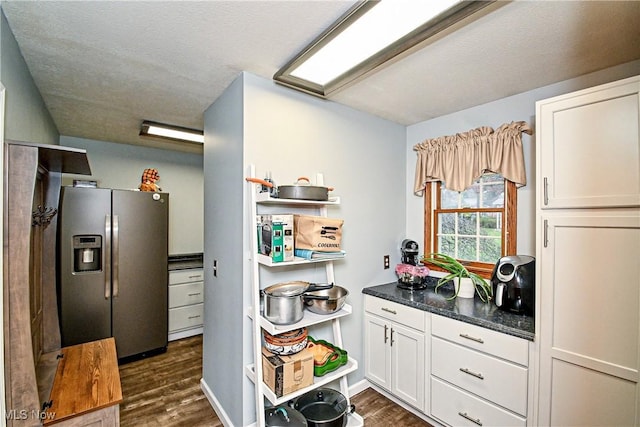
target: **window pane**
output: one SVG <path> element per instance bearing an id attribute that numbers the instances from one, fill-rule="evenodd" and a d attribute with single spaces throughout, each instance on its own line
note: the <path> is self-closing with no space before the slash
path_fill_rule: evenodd
<path id="1" fill-rule="evenodd" d="M 452 191 L 445 188 L 441 186 L 441 209 L 454 209 L 458 208 L 458 204 L 459 196 L 458 192 Z"/>
<path id="2" fill-rule="evenodd" d="M 467 208 L 476 208 L 480 206 L 480 193 L 475 183 L 474 186 L 471 187 L 462 192 L 462 199 L 460 207 Z"/>
<path id="3" fill-rule="evenodd" d="M 499 174 L 491 173 L 486 173 L 481 177 L 480 181 L 483 183 L 497 182 L 502 183 L 504 182 L 504 178 Z"/>
<path id="4" fill-rule="evenodd" d="M 482 188 L 482 207 L 487 208 L 500 208 L 504 207 L 504 183 L 498 184 L 484 185 Z"/>
<path id="5" fill-rule="evenodd" d="M 457 258 L 463 260 L 473 261 L 477 260 L 477 252 L 476 248 L 477 238 L 473 237 L 460 237 L 458 240 L 458 251 Z"/>
<path id="6" fill-rule="evenodd" d="M 492 263 L 496 263 L 501 256 L 501 238 L 484 238 L 480 240 L 480 257 L 479 261 L 483 262 Z"/>
<path id="7" fill-rule="evenodd" d="M 501 237 L 502 227 L 502 217 L 501 213 L 495 212 L 480 212 L 480 236 L 494 236 Z"/>
<path id="8" fill-rule="evenodd" d="M 473 212 L 474 213 L 468 213 L 458 213 L 458 226 L 459 234 L 464 235 L 470 235 L 475 236 L 477 232 L 477 213 Z"/>
<path id="9" fill-rule="evenodd" d="M 455 257 L 455 236 L 439 236 L 439 246 L 437 250 L 438 252 L 446 254 Z"/>
<path id="10" fill-rule="evenodd" d="M 451 213 L 447 213 L 443 214 L 439 214 L 438 219 L 440 231 L 439 229 L 439 234 L 455 234 L 455 214 Z"/>

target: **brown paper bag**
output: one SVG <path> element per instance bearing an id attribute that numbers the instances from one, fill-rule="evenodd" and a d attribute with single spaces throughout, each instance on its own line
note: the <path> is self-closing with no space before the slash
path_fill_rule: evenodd
<path id="1" fill-rule="evenodd" d="M 303 215 L 294 215 L 294 245 L 296 249 L 304 249 L 325 252 L 341 251 L 342 226 L 344 221 L 341 219 L 329 218 L 317 216 Z"/>

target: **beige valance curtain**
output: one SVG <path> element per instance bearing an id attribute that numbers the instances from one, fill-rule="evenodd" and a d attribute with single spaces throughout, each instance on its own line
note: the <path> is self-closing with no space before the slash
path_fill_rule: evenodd
<path id="1" fill-rule="evenodd" d="M 504 178 L 522 186 L 526 184 L 526 180 L 521 132 L 533 133 L 525 121 L 519 121 L 501 125 L 496 131 L 490 127 L 480 127 L 467 132 L 449 136 L 444 136 L 426 140 L 414 146 L 417 156 L 414 191 L 416 195 L 423 195 L 426 183 L 433 181 L 443 181 L 448 189 L 456 191 L 462 191 L 469 187 L 485 172 L 492 172 L 501 174 Z"/>

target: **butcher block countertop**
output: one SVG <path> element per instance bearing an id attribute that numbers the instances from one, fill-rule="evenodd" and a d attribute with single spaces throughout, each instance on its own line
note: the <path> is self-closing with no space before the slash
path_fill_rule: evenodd
<path id="1" fill-rule="evenodd" d="M 492 303 L 487 304 L 482 302 L 477 295 L 473 299 L 465 298 L 458 298 L 451 300 L 446 299 L 454 294 L 452 286 L 444 285 L 436 294 L 434 290 L 437 279 L 432 277 L 427 277 L 427 288 L 423 290 L 407 290 L 399 288 L 395 282 L 364 288 L 362 293 L 391 301 L 418 309 L 447 317 L 525 339 L 534 342 L 535 334 L 535 322 L 533 317 L 515 314 L 501 310 Z"/>
<path id="2" fill-rule="evenodd" d="M 51 407 L 45 410 L 49 415 L 44 421 L 43 425 L 50 425 L 91 412 L 117 405 L 123 400 L 118 365 L 118 361 L 114 337 L 62 348 L 60 352 L 62 356 L 59 361 L 50 395 Z"/>

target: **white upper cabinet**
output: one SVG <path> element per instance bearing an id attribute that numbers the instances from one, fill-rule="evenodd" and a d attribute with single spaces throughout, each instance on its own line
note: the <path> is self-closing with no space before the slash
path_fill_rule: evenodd
<path id="1" fill-rule="evenodd" d="M 639 76 L 600 86 L 597 90 L 589 89 L 537 102 L 537 138 L 540 157 L 538 178 L 541 209 L 559 208 L 620 207 L 640 206 L 640 78 Z"/>

